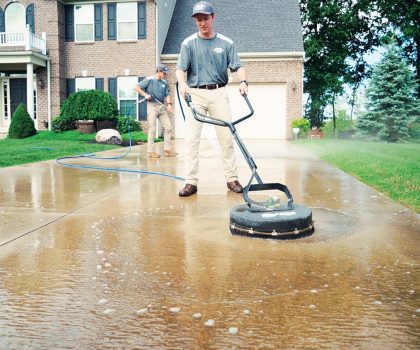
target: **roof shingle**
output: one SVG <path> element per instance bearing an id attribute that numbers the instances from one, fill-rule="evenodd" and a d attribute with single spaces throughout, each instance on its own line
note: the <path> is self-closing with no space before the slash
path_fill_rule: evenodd
<path id="1" fill-rule="evenodd" d="M 238 53 L 273 52 L 292 52 L 296 51 L 303 52 L 303 42 L 298 0 L 264 0 L 260 1 L 250 0 L 234 1 L 215 0 L 210 1 L 215 8 L 216 13 L 215 26 L 216 31 L 234 40 Z M 162 54 L 178 54 L 183 40 L 190 35 L 198 31 L 194 21 L 191 17 L 193 4 L 198 0 L 177 0 L 175 8 Z"/>

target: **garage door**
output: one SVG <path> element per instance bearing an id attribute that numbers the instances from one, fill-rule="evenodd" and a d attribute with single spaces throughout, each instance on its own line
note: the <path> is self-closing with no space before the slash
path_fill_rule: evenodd
<path id="1" fill-rule="evenodd" d="M 286 88 L 285 84 L 251 84 L 249 88 L 249 99 L 254 109 L 254 115 L 250 118 L 237 125 L 238 132 L 241 138 L 246 139 L 286 139 Z M 232 115 L 234 119 L 244 116 L 248 113 L 248 108 L 243 98 L 238 91 L 238 84 L 229 84 L 227 88 L 230 100 Z M 185 126 L 177 99 L 176 101 L 176 111 L 175 122 L 176 138 L 185 138 Z M 203 128 L 202 138 L 216 138 L 216 134 L 213 126 L 205 124 Z M 187 107 L 183 100 L 183 107 L 185 114 Z"/>

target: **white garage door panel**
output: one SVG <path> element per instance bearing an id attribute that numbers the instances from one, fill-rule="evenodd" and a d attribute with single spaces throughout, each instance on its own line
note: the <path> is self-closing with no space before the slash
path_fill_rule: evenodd
<path id="1" fill-rule="evenodd" d="M 249 99 L 254 109 L 254 115 L 250 118 L 237 125 L 236 127 L 241 138 L 246 139 L 286 139 L 286 90 L 284 84 L 251 84 L 249 88 Z M 236 119 L 250 113 L 244 99 L 238 92 L 238 84 L 229 84 L 227 88 L 229 96 L 231 109 L 233 118 Z M 177 102 L 176 111 L 175 126 L 177 138 L 185 138 L 185 127 L 181 112 Z M 212 125 L 204 125 L 202 136 L 204 138 L 216 138 L 216 134 Z M 187 105 L 183 103 L 184 113 Z"/>

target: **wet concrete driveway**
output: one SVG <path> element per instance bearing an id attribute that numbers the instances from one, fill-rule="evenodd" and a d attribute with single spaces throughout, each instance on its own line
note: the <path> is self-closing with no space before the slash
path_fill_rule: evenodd
<path id="1" fill-rule="evenodd" d="M 232 207 L 243 202 L 242 196 L 226 191 L 217 142 L 203 139 L 201 155 L 199 193 L 193 197 L 179 198 L 177 194 L 184 182 L 172 178 L 145 174 L 107 172 L 63 167 L 51 161 L 0 170 L 0 349 L 350 349 L 419 349 L 420 345 L 419 216 L 292 144 L 276 141 L 246 141 L 264 182 L 286 182 L 296 202 L 312 208 L 316 231 L 312 236 L 298 240 L 278 241 L 232 236 L 229 231 L 229 214 Z M 114 161 L 76 160 L 78 164 L 148 170 L 183 176 L 183 142 L 177 141 L 179 157 L 148 160 L 145 156 L 145 146 L 135 146 L 127 158 Z M 251 171 L 238 153 L 240 180 L 245 184 Z M 102 153 L 108 156 L 124 153 L 121 149 Z"/>

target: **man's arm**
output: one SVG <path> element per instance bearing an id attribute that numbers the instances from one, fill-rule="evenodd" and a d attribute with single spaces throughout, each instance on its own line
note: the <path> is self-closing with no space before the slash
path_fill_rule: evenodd
<path id="1" fill-rule="evenodd" d="M 238 78 L 241 83 L 240 82 L 239 89 L 241 95 L 247 95 L 248 93 L 248 86 L 246 80 L 246 72 L 244 68 L 242 67 L 240 67 L 236 72 Z"/>
<path id="2" fill-rule="evenodd" d="M 137 85 L 136 85 L 135 89 L 138 94 L 140 94 L 140 95 L 145 97 L 145 99 L 150 101 L 151 100 L 151 96 Z"/>
<path id="3" fill-rule="evenodd" d="M 176 76 L 179 86 L 178 85 L 179 92 L 184 99 L 185 99 L 186 95 L 189 94 L 189 88 L 185 80 L 185 73 L 183 70 L 177 69 L 176 70 Z"/>

